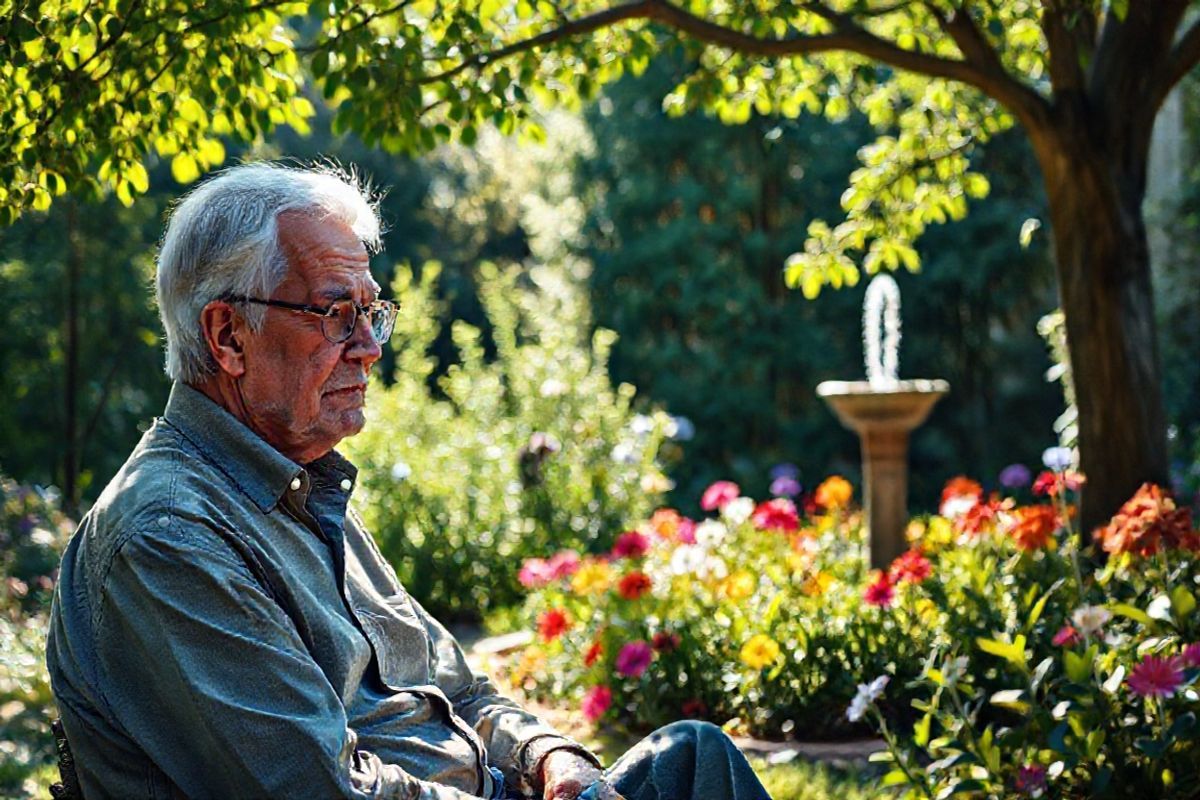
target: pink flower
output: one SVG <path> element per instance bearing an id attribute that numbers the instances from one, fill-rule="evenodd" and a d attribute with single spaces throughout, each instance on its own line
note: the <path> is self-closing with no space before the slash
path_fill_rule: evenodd
<path id="1" fill-rule="evenodd" d="M 650 644 L 642 640 L 636 640 L 623 646 L 616 659 L 615 665 L 617 673 L 625 677 L 638 678 L 643 674 L 653 659 L 653 650 Z"/>
<path id="2" fill-rule="evenodd" d="M 703 493 L 700 504 L 703 511 L 708 511 L 720 510 L 725 505 L 740 495 L 740 486 L 730 481 L 715 481 Z"/>
<path id="3" fill-rule="evenodd" d="M 557 553 L 548 560 L 547 565 L 555 580 L 569 578 L 579 569 L 581 561 L 579 554 L 572 550 L 564 550 Z"/>
<path id="4" fill-rule="evenodd" d="M 695 536 L 696 522 L 690 518 L 684 517 L 680 522 L 676 534 L 678 541 L 683 544 L 695 544 L 696 540 Z"/>
<path id="5" fill-rule="evenodd" d="M 1200 667 L 1200 642 L 1187 645 L 1182 652 L 1180 658 L 1182 662 L 1183 666 L 1192 668 L 1196 667 Z"/>
<path id="6" fill-rule="evenodd" d="M 1052 642 L 1055 646 L 1066 647 L 1072 647 L 1082 642 L 1083 638 L 1079 631 L 1074 627 L 1070 625 L 1064 625 L 1053 637 Z"/>
<path id="7" fill-rule="evenodd" d="M 1045 791 L 1047 787 L 1046 775 L 1047 769 L 1040 765 L 1032 764 L 1020 767 L 1016 778 L 1015 787 L 1017 791 L 1032 797 L 1040 797 Z"/>
<path id="8" fill-rule="evenodd" d="M 534 589 L 546 586 L 554 580 L 553 571 L 546 560 L 538 558 L 530 558 L 525 560 L 518 574 L 518 581 L 526 588 Z"/>
<path id="9" fill-rule="evenodd" d="M 1125 682 L 1132 693 L 1144 697 L 1154 697 L 1167 698 L 1173 696 L 1185 680 L 1179 658 L 1163 658 L 1147 655 L 1132 670 Z"/>
<path id="10" fill-rule="evenodd" d="M 611 707 L 613 698 L 612 691 L 609 687 L 602 685 L 592 687 L 586 692 L 582 702 L 582 710 L 585 716 L 592 722 L 599 720 Z"/>
<path id="11" fill-rule="evenodd" d="M 752 513 L 752 522 L 758 530 L 772 530 L 795 531 L 799 526 L 798 514 L 794 502 L 787 498 L 781 497 L 759 504 Z"/>
<path id="12" fill-rule="evenodd" d="M 646 554 L 650 546 L 650 541 L 645 535 L 636 530 L 631 530 L 618 536 L 612 551 L 612 557 L 617 558 L 637 558 Z"/>
<path id="13" fill-rule="evenodd" d="M 919 549 L 911 549 L 895 559 L 890 568 L 890 580 L 897 583 L 906 581 L 914 583 L 920 583 L 932 574 L 932 565 Z"/>
<path id="14" fill-rule="evenodd" d="M 881 607 L 888 607 L 892 603 L 895 594 L 894 587 L 887 573 L 880 572 L 876 580 L 865 588 L 863 598 L 868 604 Z"/>

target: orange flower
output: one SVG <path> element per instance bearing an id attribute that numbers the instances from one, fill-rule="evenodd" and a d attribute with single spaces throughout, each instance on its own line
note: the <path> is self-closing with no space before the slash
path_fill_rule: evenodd
<path id="1" fill-rule="evenodd" d="M 1191 509 L 1177 507 L 1173 499 L 1157 484 L 1145 483 L 1137 491 L 1118 511 L 1107 526 L 1097 529 L 1094 535 L 1105 551 L 1113 554 L 1129 552 L 1144 556 L 1154 555 L 1161 549 L 1177 549 L 1200 550 L 1200 535 L 1192 529 Z"/>
<path id="2" fill-rule="evenodd" d="M 1046 547 L 1052 540 L 1053 533 L 1062 525 L 1055 507 L 1048 505 L 1035 505 L 1017 508 L 1014 514 L 1015 521 L 1009 532 L 1017 546 L 1023 550 L 1029 551 Z"/>
<path id="3" fill-rule="evenodd" d="M 1001 512 L 1013 508 L 1013 501 L 1009 499 L 1002 501 L 994 494 L 989 500 L 977 502 L 954 520 L 954 526 L 958 532 L 970 536 L 978 536 L 994 532 L 997 526 Z"/>
<path id="4" fill-rule="evenodd" d="M 942 516 L 953 519 L 964 513 L 981 501 L 983 494 L 982 485 L 964 476 L 957 476 L 947 482 L 943 489 L 939 508 L 939 512 Z"/>
<path id="5" fill-rule="evenodd" d="M 847 506 L 853 497 L 853 489 L 850 483 L 845 478 L 835 475 L 824 480 L 817 488 L 814 494 L 815 503 L 827 510 L 831 510 Z"/>
<path id="6" fill-rule="evenodd" d="M 660 538 L 669 540 L 675 537 L 683 517 L 673 508 L 660 508 L 654 512 L 649 521 L 650 526 Z"/>

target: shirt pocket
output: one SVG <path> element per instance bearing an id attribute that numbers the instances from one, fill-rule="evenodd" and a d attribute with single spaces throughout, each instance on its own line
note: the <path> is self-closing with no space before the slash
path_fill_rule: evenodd
<path id="1" fill-rule="evenodd" d="M 358 609 L 360 620 L 375 651 L 381 678 L 388 687 L 398 690 L 431 684 L 434 662 L 431 639 L 416 613 L 407 595 L 401 592 Z"/>

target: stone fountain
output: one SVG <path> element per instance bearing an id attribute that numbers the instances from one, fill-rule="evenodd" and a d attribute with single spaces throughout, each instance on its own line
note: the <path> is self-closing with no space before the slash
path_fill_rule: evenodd
<path id="1" fill-rule="evenodd" d="M 857 433 L 861 442 L 871 568 L 886 569 L 894 558 L 906 550 L 905 531 L 908 522 L 907 499 L 909 434 L 926 420 L 935 403 L 950 390 L 945 380 L 898 380 L 900 332 L 900 299 L 898 286 L 890 275 L 880 274 L 870 282 L 864 302 L 863 331 L 867 381 L 826 381 L 817 386 L 817 394 L 827 402 L 843 425 Z"/>

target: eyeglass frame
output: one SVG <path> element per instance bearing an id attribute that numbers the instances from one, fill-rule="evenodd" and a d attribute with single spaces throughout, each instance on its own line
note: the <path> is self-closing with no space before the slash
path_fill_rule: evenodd
<path id="1" fill-rule="evenodd" d="M 251 303 L 293 311 L 312 314 L 322 318 L 321 329 L 323 337 L 332 344 L 341 344 L 353 337 L 360 316 L 367 315 L 368 327 L 371 331 L 372 339 L 381 345 L 385 344 L 391 337 L 400 306 L 393 301 L 377 299 L 366 305 L 359 304 L 348 298 L 333 301 L 326 307 L 308 304 L 293 303 L 288 301 L 257 298 L 244 295 L 226 293 L 219 297 L 221 301 Z M 355 317 L 345 338 L 338 340 L 331 338 L 325 328 L 324 320 L 332 319 L 333 307 L 340 302 L 350 302 L 355 310 Z M 374 329 L 369 323 L 371 308 L 381 306 L 390 311 L 390 317 L 387 329 L 387 335 L 381 339 L 376 337 Z"/>

